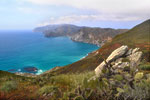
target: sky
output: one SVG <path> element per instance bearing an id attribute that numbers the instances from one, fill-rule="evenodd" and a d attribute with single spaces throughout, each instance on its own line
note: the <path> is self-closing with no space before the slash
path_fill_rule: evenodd
<path id="1" fill-rule="evenodd" d="M 39 26 L 43 26 L 51 24 L 73 24 L 81 26 L 99 27 L 106 28 L 117 28 L 115 29 L 122 28 L 131 28 L 136 25 L 150 18 L 150 0 L 0 0 L 0 30 L 21 30 L 32 29 Z"/>

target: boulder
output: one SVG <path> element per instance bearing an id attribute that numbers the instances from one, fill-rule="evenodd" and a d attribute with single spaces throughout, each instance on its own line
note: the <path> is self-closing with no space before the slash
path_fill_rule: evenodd
<path id="1" fill-rule="evenodd" d="M 115 60 L 120 57 L 124 55 L 128 50 L 128 46 L 123 45 L 123 46 L 120 47 L 112 52 L 110 56 L 108 57 L 106 61 L 109 62 Z"/>
<path id="2" fill-rule="evenodd" d="M 26 66 L 28 67 L 24 67 L 23 70 L 27 72 L 37 72 L 39 70 L 35 67 L 31 66 Z"/>
<path id="3" fill-rule="evenodd" d="M 112 63 L 110 62 L 114 61 L 119 58 L 125 55 L 128 50 L 128 46 L 123 45 L 123 46 L 120 47 L 112 52 L 111 54 L 106 60 L 107 63 Z M 101 74 L 103 69 L 105 69 L 103 68 L 107 66 L 106 65 L 104 61 L 95 69 L 96 76 L 99 76 Z"/>
<path id="4" fill-rule="evenodd" d="M 129 62 L 124 62 L 120 63 L 119 64 L 117 63 L 113 66 L 111 67 L 115 68 L 119 68 L 123 69 L 125 67 L 130 65 Z"/>
<path id="5" fill-rule="evenodd" d="M 135 52 L 139 51 L 140 48 L 136 48 L 132 50 L 132 54 L 137 53 Z"/>
<path id="6" fill-rule="evenodd" d="M 128 59 L 129 57 L 130 62 L 135 64 L 136 66 L 140 64 L 138 63 L 140 63 L 142 59 L 142 54 L 144 54 L 140 51 L 141 52 L 135 52 L 130 55 L 129 55 Z"/>
<path id="7" fill-rule="evenodd" d="M 126 52 L 126 56 L 128 56 L 132 54 L 133 49 L 129 49 L 127 53 Z"/>

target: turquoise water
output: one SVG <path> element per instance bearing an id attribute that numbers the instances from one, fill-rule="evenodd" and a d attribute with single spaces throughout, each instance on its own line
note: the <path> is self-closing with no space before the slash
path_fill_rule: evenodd
<path id="1" fill-rule="evenodd" d="M 56 66 L 62 66 L 73 63 L 74 62 L 81 59 L 82 58 L 87 55 L 87 53 L 91 52 L 99 48 L 95 45 L 88 44 L 84 43 L 74 42 L 69 39 L 70 38 L 64 37 L 60 37 L 46 38 L 40 33 L 35 33 L 31 31 L 0 31 L 0 70 L 9 71 L 7 70 L 12 70 L 21 71 L 22 68 L 26 66 L 33 66 L 39 69 L 37 73 L 35 74 L 39 74 Z"/>

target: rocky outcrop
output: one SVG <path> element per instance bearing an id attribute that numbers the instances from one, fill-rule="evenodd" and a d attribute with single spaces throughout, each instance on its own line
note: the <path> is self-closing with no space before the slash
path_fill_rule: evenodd
<path id="1" fill-rule="evenodd" d="M 98 66 L 95 70 L 95 72 L 96 76 L 100 76 L 104 68 L 105 69 L 109 64 L 112 68 L 116 69 L 120 68 L 122 69 L 129 66 L 134 66 L 132 65 L 136 66 L 139 65 L 142 59 L 142 52 L 138 50 L 140 49 L 138 48 L 132 49 L 128 49 L 128 46 L 122 46 L 112 52 L 109 57 Z"/>
<path id="2" fill-rule="evenodd" d="M 38 68 L 31 66 L 27 66 L 23 68 L 23 71 L 31 73 L 36 73 L 38 70 Z"/>
<path id="3" fill-rule="evenodd" d="M 83 27 L 85 28 L 81 28 L 78 33 L 72 35 L 71 38 L 74 42 L 75 41 L 94 44 L 101 46 L 105 44 L 106 42 L 110 42 L 115 35 L 116 37 L 116 35 L 124 32 L 128 30 L 124 29 L 119 29 L 103 28 L 97 28 Z"/>

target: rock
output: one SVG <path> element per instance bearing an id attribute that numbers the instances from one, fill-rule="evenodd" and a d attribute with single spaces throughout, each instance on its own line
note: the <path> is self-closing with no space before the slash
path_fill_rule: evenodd
<path id="1" fill-rule="evenodd" d="M 127 66 L 129 66 L 129 62 L 125 62 L 121 63 L 119 66 L 118 64 L 118 68 L 123 68 Z"/>
<path id="2" fill-rule="evenodd" d="M 17 72 L 14 74 L 27 77 L 36 77 L 37 75 L 30 73 L 25 73 Z"/>
<path id="3" fill-rule="evenodd" d="M 111 67 L 115 68 L 119 68 L 123 69 L 125 67 L 130 65 L 130 63 L 128 62 L 123 62 L 121 63 L 117 63 Z"/>
<path id="4" fill-rule="evenodd" d="M 122 63 L 122 59 L 124 58 L 120 58 L 115 61 L 115 65 L 118 65 Z"/>
<path id="5" fill-rule="evenodd" d="M 108 57 L 106 61 L 109 62 L 115 60 L 120 57 L 124 55 L 128 50 L 128 46 L 122 45 L 124 46 L 122 46 L 119 48 L 113 51 L 109 57 Z"/>
<path id="6" fill-rule="evenodd" d="M 110 56 L 106 59 L 107 63 L 112 63 L 110 62 L 114 61 L 120 57 L 122 57 L 124 54 L 125 56 L 125 54 L 128 50 L 128 46 L 121 46 L 121 47 L 113 51 Z M 95 73 L 97 77 L 98 76 L 102 73 L 103 68 L 107 66 L 106 65 L 104 61 L 95 69 Z"/>
<path id="7" fill-rule="evenodd" d="M 11 70 L 7 70 L 10 72 L 18 71 L 15 69 L 9 69 Z"/>
<path id="8" fill-rule="evenodd" d="M 128 56 L 132 54 L 133 49 L 129 49 L 127 53 L 126 52 L 126 56 Z"/>
<path id="9" fill-rule="evenodd" d="M 139 65 L 140 61 L 141 63 L 142 57 L 142 52 L 135 52 L 133 53 L 128 57 L 131 62 L 132 63 L 136 65 Z"/>
<path id="10" fill-rule="evenodd" d="M 33 66 L 30 67 L 30 66 L 26 67 L 22 68 L 25 70 L 23 71 L 32 72 L 37 72 L 39 70 L 35 67 L 31 67 Z"/>
<path id="11" fill-rule="evenodd" d="M 138 50 L 139 52 L 139 48 L 136 48 L 132 50 L 132 54 L 137 52 Z"/>

